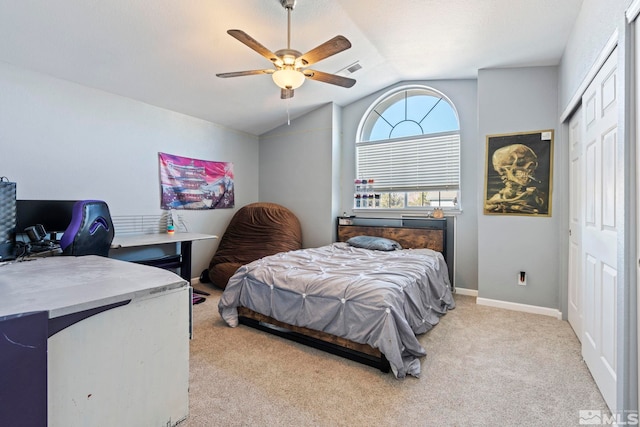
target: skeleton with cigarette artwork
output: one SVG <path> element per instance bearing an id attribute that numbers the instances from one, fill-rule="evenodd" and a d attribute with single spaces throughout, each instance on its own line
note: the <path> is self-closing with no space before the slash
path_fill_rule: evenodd
<path id="1" fill-rule="evenodd" d="M 504 187 L 491 197 L 485 201 L 485 211 L 493 213 L 510 213 L 539 214 L 545 207 L 545 195 L 536 187 L 535 183 L 541 183 L 533 176 L 538 166 L 538 157 L 532 149 L 522 144 L 512 144 L 496 150 L 492 157 L 492 163 L 494 170 L 498 173 Z"/>

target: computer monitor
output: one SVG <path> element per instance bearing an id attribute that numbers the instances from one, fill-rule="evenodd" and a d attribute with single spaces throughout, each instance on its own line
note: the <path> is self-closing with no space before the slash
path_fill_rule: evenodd
<path id="1" fill-rule="evenodd" d="M 24 234 L 26 228 L 34 225 L 41 224 L 48 233 L 63 233 L 71 221 L 73 208 L 76 201 L 72 200 L 17 200 L 16 201 L 16 234 Z"/>

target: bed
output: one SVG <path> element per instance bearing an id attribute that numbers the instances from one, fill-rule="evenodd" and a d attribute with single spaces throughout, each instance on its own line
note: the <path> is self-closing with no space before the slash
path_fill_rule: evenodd
<path id="1" fill-rule="evenodd" d="M 386 371 L 391 370 L 397 378 L 420 375 L 420 358 L 427 354 L 416 337 L 437 325 L 441 316 L 455 307 L 446 263 L 441 252 L 428 247 L 438 248 L 437 242 L 443 242 L 443 230 L 424 230 L 417 232 L 389 227 L 374 231 L 373 227 L 349 227 L 344 233 L 338 232 L 339 242 L 317 248 L 304 249 L 280 253 L 259 259 L 243 266 L 230 278 L 218 306 L 220 314 L 228 325 L 234 327 L 241 323 L 323 349 Z M 376 243 L 398 242 L 405 249 L 399 250 L 368 249 L 371 244 L 359 245 L 355 241 L 376 234 L 385 236 Z M 387 240 L 394 235 L 397 239 Z"/>

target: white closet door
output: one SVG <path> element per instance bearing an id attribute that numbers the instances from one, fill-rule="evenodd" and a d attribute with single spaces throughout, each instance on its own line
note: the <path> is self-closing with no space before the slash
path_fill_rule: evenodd
<path id="1" fill-rule="evenodd" d="M 582 218 L 582 255 L 583 317 L 582 354 L 605 400 L 612 411 L 616 411 L 616 383 L 617 379 L 616 354 L 616 307 L 618 274 L 617 269 L 617 235 L 616 210 L 620 205 L 616 199 L 616 189 L 620 184 L 617 180 L 616 168 L 617 148 L 617 48 L 612 53 L 583 96 L 582 101 L 584 128 L 584 147 L 583 162 L 584 194 Z"/>
<path id="2" fill-rule="evenodd" d="M 570 164 L 569 178 L 570 182 L 569 217 L 570 222 L 569 227 L 570 235 L 569 239 L 568 274 L 568 320 L 579 340 L 582 341 L 583 307 L 583 289 L 581 280 L 582 240 L 582 203 L 583 197 L 582 160 L 584 144 L 582 126 L 582 109 L 579 109 L 572 117 L 569 124 Z"/>
<path id="3" fill-rule="evenodd" d="M 636 122 L 636 171 L 640 171 L 640 150 L 637 148 L 640 147 L 640 30 L 639 20 L 635 19 L 634 23 L 636 40 L 635 41 L 635 82 L 636 90 L 635 94 Z M 636 313 L 637 319 L 637 342 L 640 343 L 640 260 L 639 258 L 636 265 L 637 273 L 636 283 L 637 305 Z M 636 196 L 636 211 L 637 243 L 636 254 L 640 254 L 640 197 Z M 638 403 L 638 408 L 640 408 L 640 373 L 637 377 Z M 640 189 L 640 173 L 637 173 L 636 189 Z M 637 357 L 637 362 L 638 374 L 640 371 L 640 357 Z M 639 2 L 634 0 L 634 5 L 637 6 Z"/>

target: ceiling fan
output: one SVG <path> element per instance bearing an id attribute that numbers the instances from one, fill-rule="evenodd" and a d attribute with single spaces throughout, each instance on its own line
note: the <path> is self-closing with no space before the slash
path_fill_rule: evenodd
<path id="1" fill-rule="evenodd" d="M 348 88 L 352 87 L 357 82 L 353 79 L 306 68 L 311 65 L 347 49 L 351 47 L 351 43 L 344 37 L 339 35 L 318 46 L 304 54 L 296 50 L 290 48 L 291 24 L 291 12 L 295 6 L 296 0 L 279 0 L 280 4 L 287 10 L 288 19 L 287 32 L 287 48 L 272 52 L 242 30 L 232 29 L 226 32 L 273 63 L 276 68 L 268 69 L 221 73 L 215 75 L 223 78 L 264 74 L 271 74 L 274 81 L 281 89 L 281 99 L 287 99 L 294 97 L 294 90 L 302 85 L 306 79 L 318 81 Z"/>

